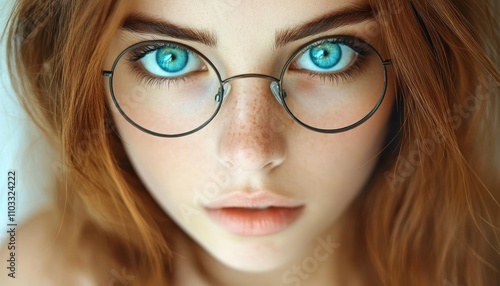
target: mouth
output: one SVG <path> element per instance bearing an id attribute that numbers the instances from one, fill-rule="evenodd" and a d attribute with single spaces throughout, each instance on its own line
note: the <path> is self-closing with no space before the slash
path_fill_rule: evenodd
<path id="1" fill-rule="evenodd" d="M 260 236 L 276 234 L 286 229 L 294 222 L 298 219 L 304 208 L 304 205 L 293 199 L 267 192 L 258 193 L 250 195 L 242 193 L 234 193 L 225 195 L 206 206 L 205 209 L 210 218 L 217 224 L 229 232 L 237 235 L 248 236 Z"/>
<path id="2" fill-rule="evenodd" d="M 270 207 L 265 209 L 247 208 L 231 208 L 207 209 L 208 214 L 214 221 L 233 234 L 248 236 L 258 236 L 275 234 L 287 228 L 298 218 L 303 208 L 303 207 L 288 208 L 284 207 Z"/>

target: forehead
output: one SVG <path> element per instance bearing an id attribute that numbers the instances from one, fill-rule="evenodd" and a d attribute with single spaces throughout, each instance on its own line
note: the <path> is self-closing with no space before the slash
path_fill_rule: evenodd
<path id="1" fill-rule="evenodd" d="M 174 0 L 170 1 L 162 0 L 149 0 L 135 1 L 129 0 L 128 7 L 128 12 L 141 14 L 159 19 L 164 19 L 181 26 L 207 30 L 213 33 L 219 38 L 223 37 L 244 36 L 256 40 L 254 36 L 260 39 L 274 36 L 276 31 L 305 23 L 326 14 L 341 10 L 348 7 L 362 7 L 367 5 L 366 0 L 310 0 L 306 1 L 278 0 L 273 1 L 259 0 L 248 1 L 240 0 L 196 0 L 184 1 Z"/>

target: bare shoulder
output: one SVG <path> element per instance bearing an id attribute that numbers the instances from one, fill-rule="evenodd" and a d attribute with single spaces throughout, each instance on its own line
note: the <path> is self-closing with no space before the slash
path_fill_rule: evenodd
<path id="1" fill-rule="evenodd" d="M 8 268 L 4 268 L 0 274 L 0 285 L 18 286 L 39 285 L 43 286 L 56 285 L 95 285 L 88 280 L 84 274 L 77 270 L 62 247 L 64 238 L 60 231 L 61 220 L 55 211 L 46 211 L 36 215 L 19 227 L 8 229 L 7 239 L 2 245 L 0 252 L 0 259 L 6 262 Z"/>

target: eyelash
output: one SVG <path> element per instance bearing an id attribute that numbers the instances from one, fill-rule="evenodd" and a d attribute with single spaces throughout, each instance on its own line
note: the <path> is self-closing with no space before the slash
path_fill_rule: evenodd
<path id="1" fill-rule="evenodd" d="M 140 82 L 148 86 L 161 88 L 163 85 L 167 85 L 167 89 L 171 85 L 186 82 L 192 79 L 193 76 L 197 74 L 197 72 L 193 72 L 182 76 L 169 78 L 165 78 L 157 77 L 152 75 L 141 67 L 138 61 L 148 54 L 157 50 L 165 46 L 165 44 L 151 44 L 149 45 L 145 45 L 131 50 L 131 54 L 128 56 L 127 61 L 130 67 L 132 72 L 136 75 Z"/>
<path id="2" fill-rule="evenodd" d="M 355 37 L 351 36 L 340 36 L 332 37 L 330 38 L 336 38 L 332 43 L 344 45 L 352 49 L 357 53 L 357 57 L 352 64 L 347 70 L 335 73 L 319 73 L 308 70 L 294 70 L 305 74 L 311 78 L 317 78 L 323 82 L 327 81 L 335 83 L 342 81 L 348 82 L 350 79 L 354 78 L 362 72 L 365 68 L 368 63 L 368 57 L 373 54 L 373 50 L 363 41 Z M 306 52 L 307 50 L 323 41 L 319 40 L 314 42 L 302 49 L 304 52 L 299 54 L 299 56 Z M 329 41 L 327 37 L 324 41 L 328 41 Z"/>
<path id="3" fill-rule="evenodd" d="M 334 82 L 343 81 L 348 81 L 361 73 L 368 63 L 368 57 L 373 54 L 373 52 L 364 41 L 352 36 L 333 36 L 330 38 L 325 38 L 323 41 L 329 41 L 328 39 L 334 38 L 335 39 L 332 43 L 344 45 L 354 50 L 357 54 L 357 56 L 353 63 L 347 70 L 336 73 L 319 73 L 308 70 L 294 70 L 305 74 L 311 78 L 317 78 L 323 82 L 326 81 Z M 148 86 L 152 86 L 161 87 L 166 84 L 168 86 L 185 82 L 191 80 L 198 72 L 193 72 L 183 76 L 168 78 L 164 78 L 153 76 L 142 68 L 137 62 L 148 54 L 157 50 L 166 45 L 162 44 L 152 44 L 141 46 L 132 50 L 127 59 L 132 72 L 137 76 L 140 82 Z M 321 40 L 313 42 L 309 45 L 303 48 L 301 55 L 310 48 L 322 42 Z M 293 68 L 293 61 L 291 65 Z"/>

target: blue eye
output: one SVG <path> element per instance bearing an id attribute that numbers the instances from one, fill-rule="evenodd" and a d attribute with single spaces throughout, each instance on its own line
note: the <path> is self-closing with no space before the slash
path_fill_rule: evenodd
<path id="1" fill-rule="evenodd" d="M 188 60 L 189 55 L 187 50 L 174 47 L 164 47 L 156 51 L 156 61 L 160 68 L 167 72 L 177 72 L 181 70 L 187 66 Z"/>
<path id="2" fill-rule="evenodd" d="M 328 69 L 333 67 L 338 64 L 342 56 L 342 51 L 339 44 L 334 44 L 327 42 L 311 47 L 309 50 L 309 56 L 313 63 L 317 66 L 324 69 Z"/>
<path id="3" fill-rule="evenodd" d="M 144 68 L 150 73 L 159 77 L 172 77 L 181 76 L 197 70 L 201 70 L 204 66 L 202 61 L 190 51 L 181 47 L 173 45 L 168 45 L 164 46 L 158 47 L 144 55 L 140 60 Z"/>
<path id="4" fill-rule="evenodd" d="M 351 47 L 343 44 L 330 41 L 323 41 L 309 47 L 299 56 L 294 65 L 299 69 L 310 70 L 319 73 L 328 73 L 342 71 L 349 67 L 355 61 L 357 54 Z"/>

